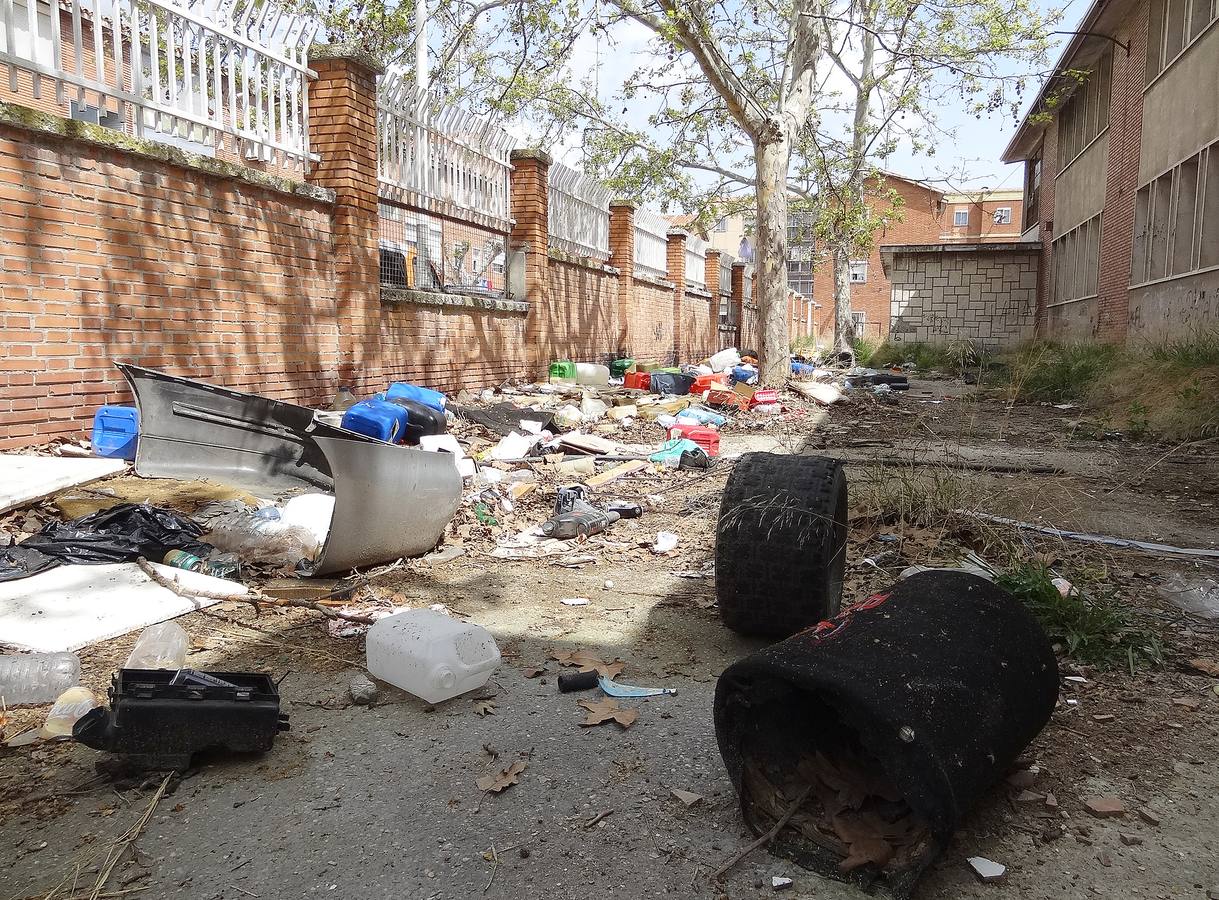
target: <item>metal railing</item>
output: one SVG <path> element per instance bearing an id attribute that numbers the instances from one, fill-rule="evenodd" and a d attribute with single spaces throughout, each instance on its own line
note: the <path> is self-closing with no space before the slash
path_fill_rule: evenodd
<path id="1" fill-rule="evenodd" d="M 636 273 L 662 279 L 667 273 L 667 233 L 671 224 L 659 214 L 647 209 L 639 208 L 634 213 L 634 263 Z"/>
<path id="2" fill-rule="evenodd" d="M 732 269 L 737 259 L 732 255 L 721 251 L 720 257 L 719 278 L 719 282 L 718 289 L 721 294 L 731 295 L 732 291 Z"/>
<path id="3" fill-rule="evenodd" d="M 436 111 L 417 103 L 413 81 L 399 73 L 388 73 L 380 79 L 377 102 L 380 196 L 442 215 L 465 219 L 505 233 L 511 230 L 510 198 L 511 152 L 514 140 L 496 120 L 449 106 Z"/>
<path id="4" fill-rule="evenodd" d="M 549 243 L 551 248 L 575 256 L 595 258 L 603 262 L 610 258 L 609 233 L 611 190 L 594 179 L 555 161 L 549 166 L 548 191 Z"/>
<path id="5" fill-rule="evenodd" d="M 691 234 L 686 237 L 685 250 L 685 279 L 687 283 L 700 287 L 705 287 L 706 277 L 706 258 L 707 242 L 695 235 Z"/>
<path id="6" fill-rule="evenodd" d="M 307 85 L 317 75 L 306 65 L 307 51 L 321 25 L 264 0 L 97 0 L 0 0 L 0 61 L 8 70 L 10 90 L 19 92 L 19 71 L 28 74 L 34 100 L 40 99 L 48 83 L 59 105 L 69 107 L 74 116 L 209 155 L 224 149 L 289 168 L 305 169 L 316 156 L 309 151 Z"/>

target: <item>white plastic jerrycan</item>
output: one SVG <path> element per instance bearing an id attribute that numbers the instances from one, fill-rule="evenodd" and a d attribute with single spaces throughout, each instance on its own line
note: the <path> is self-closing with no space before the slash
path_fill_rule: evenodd
<path id="1" fill-rule="evenodd" d="M 441 613 L 426 609 L 407 611 L 379 619 L 369 629 L 366 642 L 367 665 L 372 675 L 431 703 L 438 703 L 483 686 L 502 659 L 498 647 L 490 633 L 481 626 L 461 622 Z"/>

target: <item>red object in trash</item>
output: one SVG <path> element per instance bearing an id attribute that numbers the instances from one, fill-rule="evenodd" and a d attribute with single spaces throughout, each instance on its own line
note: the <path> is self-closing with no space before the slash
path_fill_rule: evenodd
<path id="1" fill-rule="evenodd" d="M 779 398 L 777 389 L 760 389 L 755 391 L 750 400 L 750 407 L 766 404 L 779 403 Z"/>
<path id="2" fill-rule="evenodd" d="M 709 405 L 717 407 L 733 407 L 744 410 L 748 408 L 748 399 L 729 388 L 712 387 L 708 393 L 706 401 Z"/>
<path id="3" fill-rule="evenodd" d="M 698 375 L 690 391 L 691 394 L 701 394 L 718 386 L 726 386 L 726 381 L 722 374 Z"/>
<path id="4" fill-rule="evenodd" d="M 650 390 L 650 373 L 646 372 L 629 372 L 624 375 L 624 387 L 630 389 L 644 390 L 645 391 Z"/>
<path id="5" fill-rule="evenodd" d="M 706 452 L 708 456 L 714 457 L 719 455 L 720 434 L 717 430 L 707 426 L 692 424 L 679 423 L 670 427 L 668 433 L 669 439 L 681 437 L 691 440 Z"/>

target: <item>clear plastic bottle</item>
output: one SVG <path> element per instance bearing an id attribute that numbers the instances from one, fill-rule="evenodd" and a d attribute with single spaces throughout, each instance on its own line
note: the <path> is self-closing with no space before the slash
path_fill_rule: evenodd
<path id="1" fill-rule="evenodd" d="M 330 406 L 330 411 L 339 412 L 343 412 L 359 402 L 349 386 L 340 386 L 338 389 Z"/>
<path id="2" fill-rule="evenodd" d="M 169 621 L 144 628 L 124 666 L 128 669 L 162 669 L 177 670 L 184 666 L 188 648 L 189 639 L 182 627 L 175 622 Z"/>
<path id="3" fill-rule="evenodd" d="M 80 675 L 80 660 L 73 652 L 0 655 L 0 696 L 7 705 L 51 702 L 67 689 L 78 684 Z"/>

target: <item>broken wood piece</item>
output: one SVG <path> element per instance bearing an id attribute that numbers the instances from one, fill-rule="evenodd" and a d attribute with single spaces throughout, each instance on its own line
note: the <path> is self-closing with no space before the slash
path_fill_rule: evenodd
<path id="1" fill-rule="evenodd" d="M 589 479 L 585 483 L 588 487 L 594 489 L 602 487 L 627 476 L 648 468 L 648 462 L 641 460 L 625 462 Z"/>

